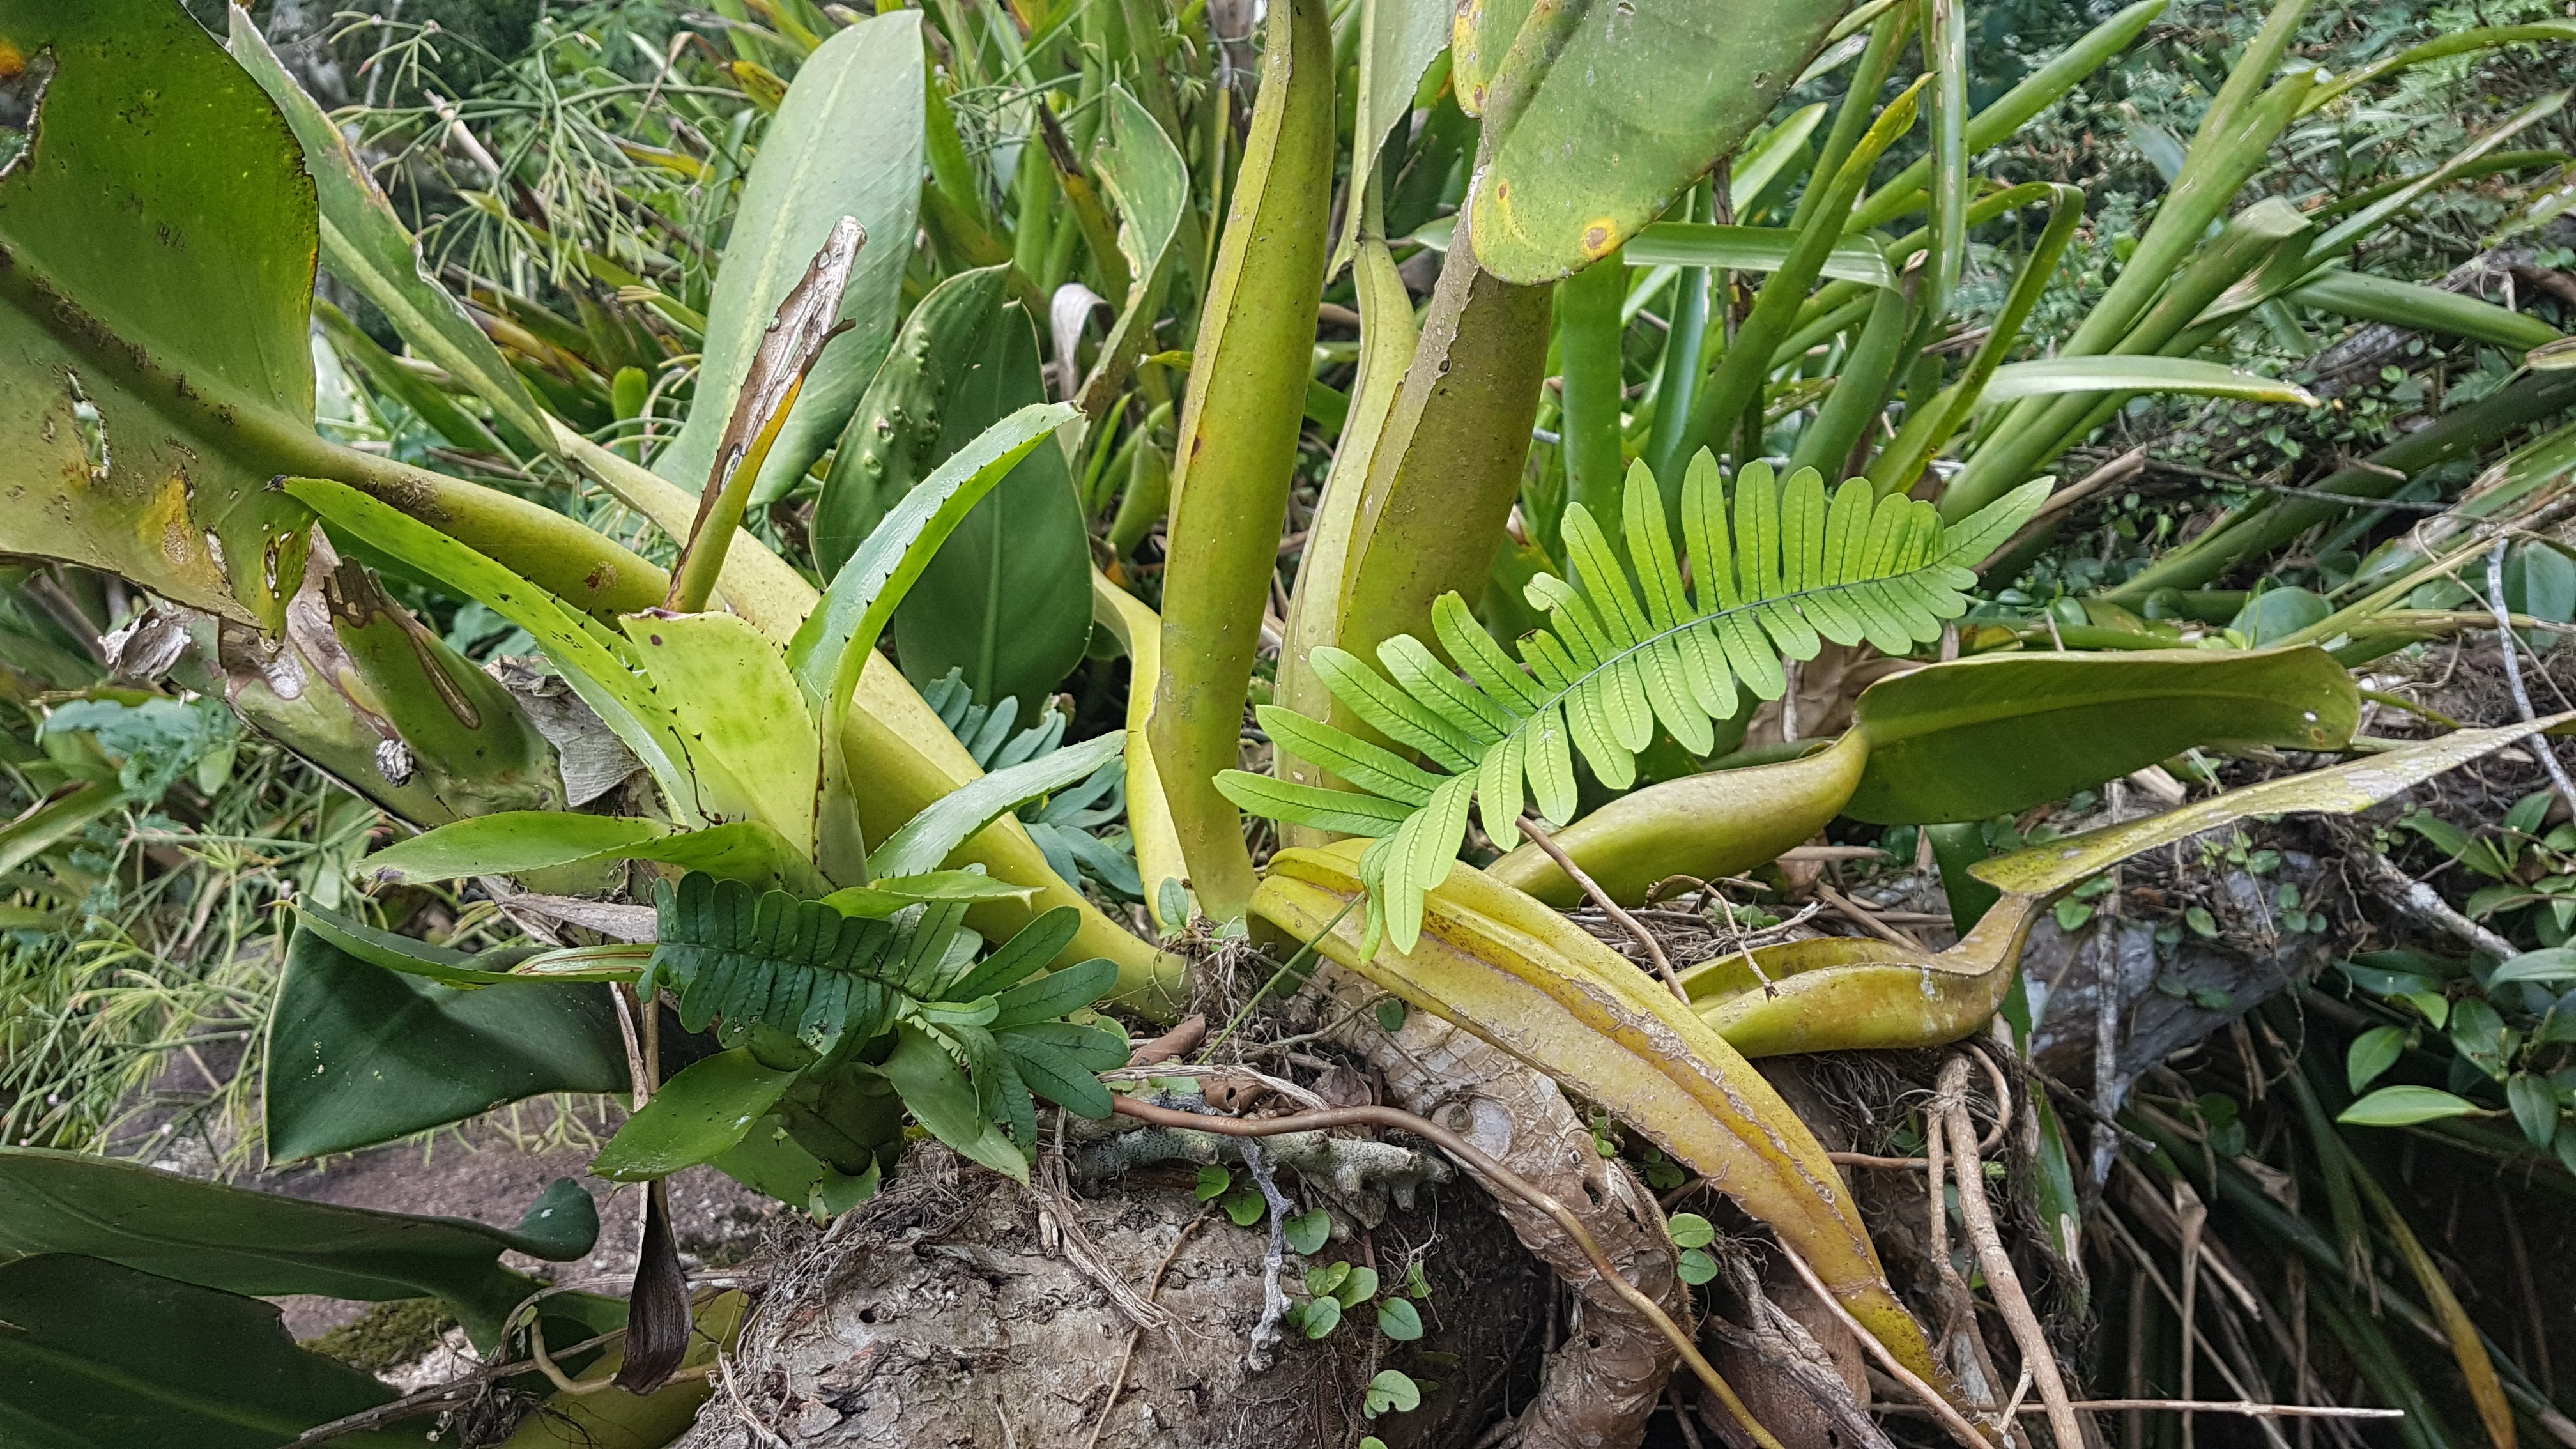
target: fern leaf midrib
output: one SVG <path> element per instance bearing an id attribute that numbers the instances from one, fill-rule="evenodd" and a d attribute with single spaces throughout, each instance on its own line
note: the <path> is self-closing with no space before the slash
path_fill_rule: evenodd
<path id="1" fill-rule="evenodd" d="M 1863 590 L 1946 566 L 1943 559 L 1936 556 L 1915 569 L 1779 594 L 1698 614 L 1673 626 L 1644 635 L 1636 643 L 1603 655 L 1600 662 L 1520 716 L 1500 741 L 1486 747 L 1488 753 L 1522 732 L 1553 709 L 1562 708 L 1597 680 L 1605 677 L 1625 660 L 1637 658 L 1660 644 L 1739 615 L 1752 615 L 1766 606 L 1795 605 L 1801 600 Z M 1770 631 L 1761 630 L 1767 640 Z"/>

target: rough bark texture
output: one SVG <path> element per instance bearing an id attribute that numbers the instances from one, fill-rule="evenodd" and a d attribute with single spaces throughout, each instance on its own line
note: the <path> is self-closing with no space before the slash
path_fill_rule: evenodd
<path id="1" fill-rule="evenodd" d="M 1361 1011 L 1344 1030 L 1344 1041 L 1384 1077 L 1390 1104 L 1448 1126 L 1587 1219 L 1587 1227 L 1613 1265 L 1680 1322 L 1691 1321 L 1687 1291 L 1675 1276 L 1675 1252 L 1656 1201 L 1621 1164 L 1602 1158 L 1587 1127 L 1552 1082 L 1493 1047 L 1427 1013 L 1415 1012 L 1391 1035 Z M 1527 1449 L 1598 1449 L 1637 1444 L 1678 1357 L 1657 1331 L 1601 1282 L 1588 1260 L 1548 1217 L 1499 1191 L 1494 1203 L 1529 1251 L 1575 1289 L 1575 1306 L 1561 1340 L 1550 1355 L 1538 1397 L 1518 1418 L 1510 1442 Z M 1355 1001 L 1367 988 L 1336 972 L 1335 993 Z"/>
<path id="2" fill-rule="evenodd" d="M 1085 1446 L 1133 1330 L 1099 1286 L 1066 1257 L 1051 1255 L 1037 1201 L 1017 1185 L 930 1146 L 915 1150 L 884 1197 L 845 1218 L 775 1279 L 747 1329 L 731 1373 L 735 1396 L 718 1388 L 684 1449 L 766 1449 L 749 1418 L 798 1449 Z M 1433 1292 L 1421 1306 L 1427 1337 L 1402 1347 L 1379 1335 L 1361 1311 L 1318 1344 L 1292 1338 L 1268 1373 L 1247 1372 L 1244 1347 L 1262 1306 L 1265 1231 L 1244 1231 L 1192 1195 L 1195 1167 L 1144 1168 L 1074 1204 L 1073 1217 L 1102 1262 L 1141 1294 L 1181 1232 L 1203 1217 L 1164 1273 L 1155 1305 L 1173 1315 L 1170 1332 L 1142 1334 L 1096 1443 L 1104 1449 L 1181 1445 L 1237 1449 L 1342 1449 L 1371 1432 L 1396 1449 L 1465 1449 L 1495 1415 L 1527 1397 L 1550 1285 L 1473 1188 L 1451 1187 L 1288 1268 L 1291 1286 L 1308 1263 L 1373 1259 L 1390 1287 L 1418 1255 Z M 1386 1366 L 1438 1383 L 1415 1412 L 1362 1422 L 1367 1380 Z"/>

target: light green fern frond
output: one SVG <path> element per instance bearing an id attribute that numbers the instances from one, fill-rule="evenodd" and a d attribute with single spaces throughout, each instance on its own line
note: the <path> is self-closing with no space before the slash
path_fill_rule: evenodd
<path id="1" fill-rule="evenodd" d="M 1216 785 L 1245 812 L 1379 840 L 1362 861 L 1371 896 L 1370 928 L 1409 952 L 1419 938 L 1424 894 L 1444 880 L 1463 840 L 1472 801 L 1496 846 L 1512 848 L 1526 799 L 1546 821 L 1565 823 L 1576 810 L 1575 752 L 1605 786 L 1626 789 L 1659 724 L 1693 754 L 1713 747 L 1712 721 L 1732 717 L 1743 694 L 1777 699 L 1786 685 L 1781 661 L 1812 659 L 1826 640 L 1899 654 L 1940 638 L 1943 622 L 1964 613 L 1977 566 L 2033 514 L 2050 490 L 2046 480 L 2029 484 L 1955 525 L 1945 526 L 1932 504 L 1876 495 L 1866 479 L 1850 479 L 1830 495 L 1812 467 L 1779 481 L 1768 463 L 1748 464 L 1730 490 L 1705 449 L 1689 463 L 1679 502 L 1692 580 L 1686 585 L 1656 481 L 1642 462 L 1628 472 L 1621 522 L 1637 586 L 1599 525 L 1580 503 L 1566 509 L 1563 546 L 1580 584 L 1541 574 L 1525 591 L 1552 624 L 1519 640 L 1517 659 L 1484 630 L 1455 592 L 1433 605 L 1434 632 L 1455 669 L 1414 636 L 1397 636 L 1377 651 L 1383 675 L 1347 651 L 1319 647 L 1309 660 L 1339 700 L 1369 725 L 1434 767 L 1277 706 L 1264 706 L 1259 719 L 1279 749 L 1323 768 L 1353 787 L 1339 791 L 1231 770 Z"/>

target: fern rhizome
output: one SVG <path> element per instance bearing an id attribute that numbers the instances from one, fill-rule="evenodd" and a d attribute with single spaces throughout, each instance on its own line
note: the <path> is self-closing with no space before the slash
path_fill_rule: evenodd
<path id="1" fill-rule="evenodd" d="M 1930 503 L 1877 494 L 1866 479 L 1849 479 L 1830 495 L 1812 467 L 1780 480 L 1767 462 L 1748 463 L 1730 488 L 1706 449 L 1689 462 L 1678 501 L 1688 560 L 1676 554 L 1658 481 L 1641 462 L 1628 471 L 1622 505 L 1626 563 L 1582 504 L 1567 507 L 1562 533 L 1567 561 L 1580 583 L 1541 574 L 1525 595 L 1552 623 L 1519 639 L 1517 659 L 1480 626 L 1459 594 L 1444 594 L 1432 608 L 1433 630 L 1453 667 L 1413 635 L 1395 636 L 1377 650 L 1384 676 L 1342 649 L 1318 647 L 1309 662 L 1340 701 L 1369 726 L 1437 768 L 1276 705 L 1262 707 L 1259 720 L 1279 749 L 1327 770 L 1350 788 L 1333 789 L 1229 770 L 1217 786 L 1246 812 L 1350 835 L 1377 837 L 1361 862 L 1370 897 L 1368 936 L 1409 952 L 1418 941 L 1425 893 L 1444 881 L 1464 839 L 1471 800 L 1496 847 L 1516 846 L 1525 796 L 1551 825 L 1570 821 L 1578 805 L 1574 752 L 1605 787 L 1626 790 L 1658 724 L 1693 755 L 1713 747 L 1712 721 L 1734 717 L 1742 695 L 1777 699 L 1786 683 L 1782 660 L 1811 660 L 1825 641 L 1901 654 L 1940 638 L 1944 622 L 1965 613 L 1978 566 L 2036 512 L 2051 486 L 2040 479 L 1949 526 Z"/>

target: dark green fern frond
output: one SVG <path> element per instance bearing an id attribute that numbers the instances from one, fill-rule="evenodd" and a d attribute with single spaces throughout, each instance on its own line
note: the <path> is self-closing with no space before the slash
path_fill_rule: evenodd
<path id="1" fill-rule="evenodd" d="M 1686 585 L 1655 479 L 1641 463 L 1629 471 L 1620 522 L 1639 588 L 1598 524 L 1580 503 L 1565 510 L 1564 551 L 1581 584 L 1541 574 L 1525 592 L 1552 624 L 1519 640 L 1517 659 L 1485 631 L 1454 592 L 1434 603 L 1433 628 L 1454 669 L 1409 634 L 1378 649 L 1383 675 L 1346 651 L 1319 647 L 1309 661 L 1338 698 L 1371 727 L 1435 767 L 1279 707 L 1263 707 L 1260 721 L 1280 749 L 1320 766 L 1353 787 L 1338 791 L 1230 770 L 1217 786 L 1244 811 L 1377 840 L 1362 862 L 1371 891 L 1371 926 L 1408 951 L 1418 941 L 1424 893 L 1444 880 L 1462 842 L 1472 801 L 1497 846 L 1512 848 L 1526 798 L 1542 818 L 1562 824 L 1576 811 L 1575 752 L 1605 786 L 1626 789 L 1659 724 L 1693 754 L 1713 747 L 1712 721 L 1732 717 L 1743 694 L 1776 699 L 1786 687 L 1781 660 L 1813 659 L 1825 641 L 1901 654 L 1939 638 L 1945 621 L 1964 613 L 1976 566 L 2037 510 L 2050 484 L 2035 481 L 1953 526 L 1930 503 L 1876 495 L 1866 480 L 1851 479 L 1831 494 L 1811 467 L 1780 481 L 1766 462 L 1747 465 L 1730 491 L 1705 449 L 1689 463 L 1679 501 L 1692 581 Z"/>
<path id="2" fill-rule="evenodd" d="M 970 956 L 979 942 L 960 931 L 964 904 L 923 906 L 912 921 L 854 918 L 828 905 L 692 871 L 676 886 L 657 884 L 658 942 L 643 988 L 668 987 L 677 993 L 682 1024 L 693 1033 L 714 1025 L 719 1041 L 730 1048 L 746 1039 L 754 1026 L 765 1023 L 822 1052 L 845 1036 L 871 1037 L 887 1028 L 902 1000 L 927 1000 L 957 970 L 952 951 Z"/>

